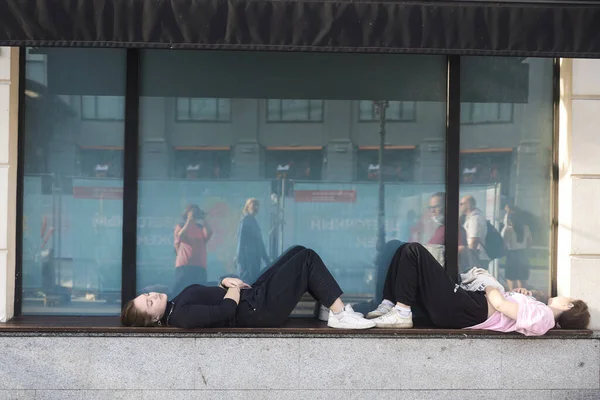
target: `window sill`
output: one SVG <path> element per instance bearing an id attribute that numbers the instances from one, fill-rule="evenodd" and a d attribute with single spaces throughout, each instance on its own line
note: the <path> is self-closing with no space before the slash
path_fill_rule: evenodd
<path id="1" fill-rule="evenodd" d="M 413 338 L 494 338 L 525 339 L 526 337 L 517 333 L 504 333 L 482 330 L 440 329 L 429 327 L 416 327 L 412 329 L 392 329 L 344 330 L 327 328 L 326 323 L 312 319 L 290 319 L 287 324 L 279 328 L 220 328 L 202 329 L 156 328 L 151 327 L 141 328 L 134 328 L 121 326 L 118 317 L 87 317 L 23 316 L 14 318 L 6 323 L 0 323 L 0 336 L 125 336 L 210 337 L 331 337 L 394 338 L 408 337 Z M 537 339 L 576 339 L 597 337 L 592 330 L 565 330 L 555 329 L 540 337 L 533 337 Z"/>

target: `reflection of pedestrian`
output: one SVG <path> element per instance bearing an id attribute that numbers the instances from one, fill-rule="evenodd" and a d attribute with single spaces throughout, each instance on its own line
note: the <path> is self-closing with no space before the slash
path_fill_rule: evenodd
<path id="1" fill-rule="evenodd" d="M 508 204 L 504 207 L 506 212 L 505 219 L 505 225 L 501 232 L 507 251 L 505 276 L 509 290 L 525 287 L 530 274 L 530 267 L 528 258 L 526 253 L 527 249 L 531 247 L 532 237 L 529 226 L 524 223 L 524 219 L 520 210 L 512 205 Z"/>
<path id="2" fill-rule="evenodd" d="M 490 259 L 485 249 L 485 241 L 488 232 L 486 219 L 482 212 L 477 208 L 475 198 L 469 195 L 462 198 L 459 204 L 460 210 L 460 214 L 465 217 L 464 227 L 467 237 L 467 244 L 473 259 L 471 266 L 475 266 L 483 268 L 487 270 L 489 266 Z"/>
<path id="3" fill-rule="evenodd" d="M 428 207 L 429 213 L 432 220 L 436 225 L 436 229 L 430 239 L 428 240 L 427 245 L 440 245 L 445 246 L 445 192 L 437 192 L 430 199 Z M 459 271 L 461 272 L 471 268 L 473 261 L 470 253 L 467 247 L 466 232 L 463 226 L 459 224 L 458 245 L 458 253 Z"/>
<path id="4" fill-rule="evenodd" d="M 263 259 L 268 266 L 270 261 L 266 252 L 262 237 L 261 231 L 255 216 L 259 213 L 259 201 L 255 198 L 249 198 L 246 202 L 243 211 L 243 216 L 238 229 L 238 242 L 236 254 L 236 262 L 239 274 L 241 279 L 246 282 L 253 282 L 258 278 Z"/>
<path id="5" fill-rule="evenodd" d="M 173 295 L 177 295 L 186 287 L 192 284 L 204 284 L 207 280 L 207 259 L 206 244 L 212 235 L 212 231 L 205 221 L 205 214 L 196 204 L 192 204 L 187 207 L 182 216 L 182 222 L 175 227 L 174 236 L 174 244 L 176 252 L 176 258 L 175 281 L 173 289 Z"/>

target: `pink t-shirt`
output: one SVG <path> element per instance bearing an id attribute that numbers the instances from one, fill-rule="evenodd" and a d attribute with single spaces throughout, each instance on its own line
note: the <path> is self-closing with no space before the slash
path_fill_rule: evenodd
<path id="1" fill-rule="evenodd" d="M 465 329 L 483 329 L 504 332 L 511 332 L 515 331 L 523 334 L 527 336 L 539 336 L 544 334 L 555 326 L 555 322 L 553 312 L 547 305 L 532 298 L 519 293 L 512 292 L 508 292 L 503 294 L 506 300 L 518 303 L 518 309 L 517 320 L 512 319 L 499 312 L 495 312 L 492 316 L 482 323 Z"/>

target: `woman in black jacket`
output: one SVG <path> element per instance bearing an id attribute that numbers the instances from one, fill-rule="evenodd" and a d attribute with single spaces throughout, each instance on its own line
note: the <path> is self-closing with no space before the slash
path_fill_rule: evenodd
<path id="1" fill-rule="evenodd" d="M 168 326 L 186 328 L 236 327 L 278 327 L 282 325 L 296 306 L 303 294 L 308 291 L 314 298 L 329 309 L 328 326 L 333 328 L 352 329 L 366 329 L 375 326 L 373 322 L 363 318 L 361 314 L 354 312 L 350 305 L 344 305 L 340 298 L 343 292 L 316 252 L 301 246 L 295 246 L 286 252 L 251 286 L 237 278 L 224 278 L 216 288 L 199 285 L 188 286 L 179 295 L 172 299 L 163 293 L 145 293 L 128 302 L 122 311 L 121 320 L 124 326 Z"/>

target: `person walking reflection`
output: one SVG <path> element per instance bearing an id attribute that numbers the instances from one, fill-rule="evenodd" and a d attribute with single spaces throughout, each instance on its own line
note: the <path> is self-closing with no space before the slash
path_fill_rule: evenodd
<path id="1" fill-rule="evenodd" d="M 175 281 L 173 288 L 173 294 L 176 295 L 189 285 L 194 284 L 205 284 L 207 280 L 207 254 L 206 245 L 213 233 L 211 229 L 207 224 L 205 218 L 205 213 L 195 204 L 189 204 L 182 215 L 182 222 L 175 226 L 174 235 L 174 244 L 176 252 L 176 258 Z"/>
<path id="2" fill-rule="evenodd" d="M 260 202 L 255 198 L 249 198 L 246 202 L 243 211 L 243 216 L 240 222 L 238 230 L 238 241 L 236 255 L 236 263 L 240 279 L 246 282 L 252 282 L 258 278 L 261 268 L 262 261 L 269 265 L 270 261 L 265 248 L 260 228 L 256 219 L 258 213 L 260 208 Z"/>
<path id="3" fill-rule="evenodd" d="M 508 203 L 505 207 L 506 214 L 505 215 L 504 227 L 501 232 L 507 251 L 505 271 L 505 276 L 509 290 L 525 287 L 530 275 L 530 267 L 527 252 L 532 246 L 532 235 L 529 226 L 525 224 L 523 214 L 520 209 L 513 204 Z"/>

